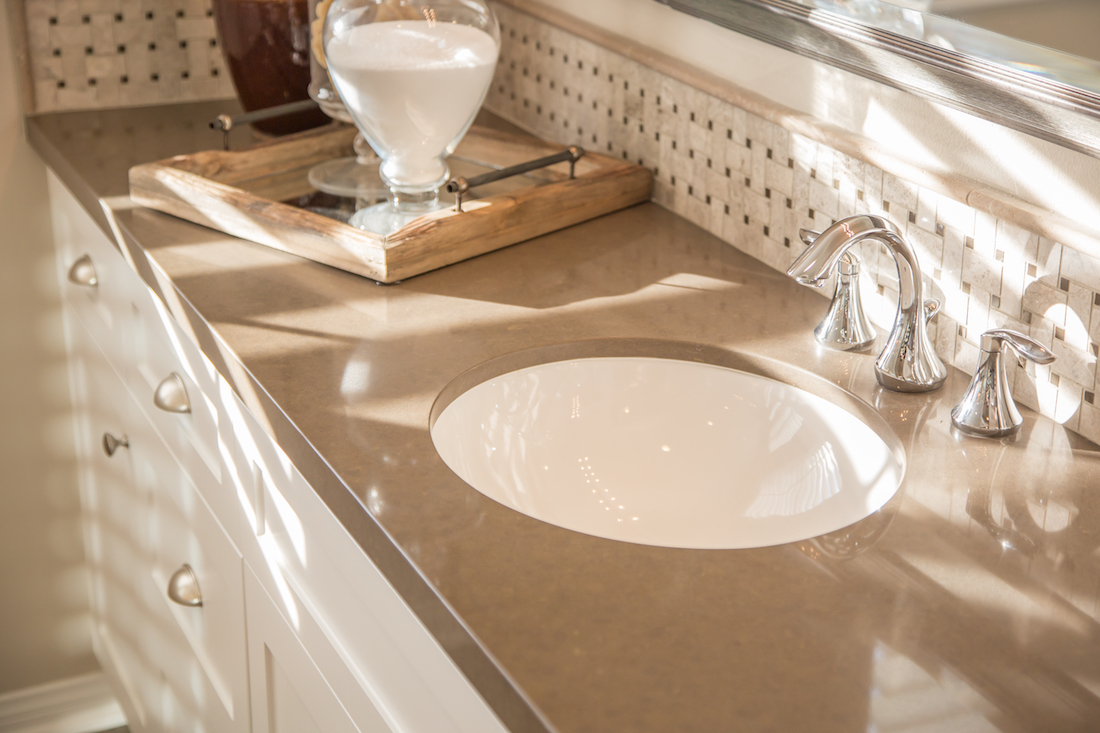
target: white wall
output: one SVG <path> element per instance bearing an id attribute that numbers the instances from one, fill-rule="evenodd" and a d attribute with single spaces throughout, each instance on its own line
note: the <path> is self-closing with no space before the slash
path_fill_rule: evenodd
<path id="1" fill-rule="evenodd" d="M 1012 194 L 1060 214 L 1100 233 L 1100 161 L 862 78 L 680 13 L 651 0 L 557 0 L 551 5 L 578 18 L 644 44 L 801 112 L 808 113 L 875 141 L 898 156 L 925 169 L 940 173 L 952 172 Z"/>
<path id="2" fill-rule="evenodd" d="M 84 573 L 69 396 L 57 285 L 53 270 L 45 168 L 24 139 L 8 16 L 0 11 L 0 694 L 99 669 L 91 652 L 86 579 Z"/>

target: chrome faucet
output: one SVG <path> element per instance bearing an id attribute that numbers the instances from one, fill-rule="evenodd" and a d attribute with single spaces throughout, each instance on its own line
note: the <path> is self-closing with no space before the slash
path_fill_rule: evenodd
<path id="1" fill-rule="evenodd" d="M 894 259 L 899 277 L 899 304 L 895 321 L 884 348 L 876 361 L 876 375 L 880 384 L 888 389 L 901 392 L 925 392 L 940 388 L 946 378 L 946 369 L 929 341 L 926 322 L 938 309 L 938 303 L 924 301 L 921 273 L 915 252 L 905 240 L 897 226 L 885 218 L 873 215 L 855 215 L 837 222 L 813 239 L 813 243 L 790 266 L 787 273 L 801 283 L 820 287 L 851 247 L 867 239 L 878 241 L 887 247 Z M 806 232 L 803 239 L 809 239 L 813 233 Z"/>
<path id="2" fill-rule="evenodd" d="M 978 368 L 964 396 L 951 412 L 952 423 L 961 431 L 970 435 L 986 437 L 998 437 L 1010 435 L 1018 431 L 1022 423 L 1022 418 L 1012 397 L 1003 356 L 1003 349 L 1006 344 L 1024 359 L 1040 364 L 1048 364 L 1055 361 L 1055 355 L 1040 343 L 1029 337 L 1017 332 L 1005 329 L 992 329 L 982 335 Z"/>

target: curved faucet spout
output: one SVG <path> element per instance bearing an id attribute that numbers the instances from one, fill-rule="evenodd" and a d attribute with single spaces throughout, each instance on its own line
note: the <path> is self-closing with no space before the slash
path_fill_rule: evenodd
<path id="1" fill-rule="evenodd" d="M 889 250 L 896 264 L 899 280 L 899 303 L 895 322 L 883 351 L 876 362 L 876 374 L 880 383 L 888 389 L 905 392 L 920 392 L 934 390 L 942 385 L 946 377 L 946 369 L 928 339 L 924 307 L 922 277 L 916 253 L 904 238 L 900 229 L 886 218 L 872 215 L 856 215 L 839 221 L 814 238 L 812 244 L 790 266 L 787 273 L 803 284 L 820 286 L 834 270 L 843 255 L 853 246 L 868 239 L 880 242 Z"/>

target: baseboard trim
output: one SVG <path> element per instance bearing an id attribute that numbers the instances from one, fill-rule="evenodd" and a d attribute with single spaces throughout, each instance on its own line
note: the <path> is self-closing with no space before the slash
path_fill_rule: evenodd
<path id="1" fill-rule="evenodd" d="M 0 733 L 97 733 L 126 725 L 126 719 L 102 672 L 90 673 L 0 695 Z"/>

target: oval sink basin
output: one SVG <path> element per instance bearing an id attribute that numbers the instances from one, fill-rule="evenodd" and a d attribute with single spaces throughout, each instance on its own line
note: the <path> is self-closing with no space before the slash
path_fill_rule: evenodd
<path id="1" fill-rule="evenodd" d="M 489 379 L 459 395 L 439 413 L 430 434 L 443 461 L 467 483 L 485 495 L 528 516 L 575 531 L 633 543 L 682 548 L 745 548 L 769 546 L 812 538 L 845 527 L 876 512 L 898 491 L 904 474 L 904 454 L 896 437 L 881 425 L 878 430 L 832 402 L 774 379 L 711 364 L 647 357 L 577 358 L 524 368 Z"/>

